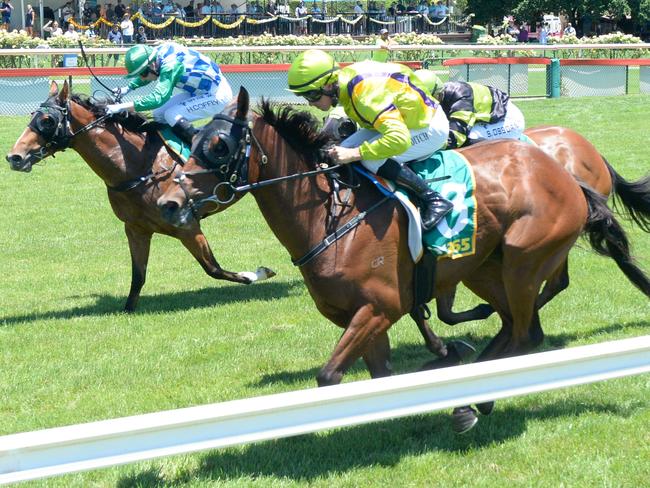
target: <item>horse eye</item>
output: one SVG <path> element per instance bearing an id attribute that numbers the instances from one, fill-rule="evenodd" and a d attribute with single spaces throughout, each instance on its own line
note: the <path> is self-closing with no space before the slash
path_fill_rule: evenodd
<path id="1" fill-rule="evenodd" d="M 41 119 L 40 123 L 44 130 L 52 130 L 56 127 L 56 123 L 53 118 L 49 117 L 45 117 Z"/>

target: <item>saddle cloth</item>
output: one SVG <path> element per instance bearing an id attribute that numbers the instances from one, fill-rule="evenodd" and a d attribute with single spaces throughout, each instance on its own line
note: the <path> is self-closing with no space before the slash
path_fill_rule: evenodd
<path id="1" fill-rule="evenodd" d="M 353 165 L 359 173 L 369 178 L 381 192 L 398 200 L 406 212 L 409 220 L 408 231 L 408 241 L 410 253 L 414 262 L 418 262 L 423 254 L 423 245 L 437 256 L 455 259 L 475 254 L 476 243 L 477 217 L 475 190 L 475 179 L 473 169 L 463 155 L 454 150 L 439 151 L 426 160 L 409 163 L 411 168 L 430 184 L 428 185 L 454 204 L 452 211 L 433 229 L 423 234 L 418 207 L 410 199 L 407 193 L 399 188 L 395 189 L 394 183 L 371 173 L 358 164 Z"/>
<path id="2" fill-rule="evenodd" d="M 172 152 L 175 154 L 185 163 L 191 154 L 191 147 L 184 142 L 175 134 L 170 126 L 165 126 L 157 131 L 164 142 L 165 146 Z"/>

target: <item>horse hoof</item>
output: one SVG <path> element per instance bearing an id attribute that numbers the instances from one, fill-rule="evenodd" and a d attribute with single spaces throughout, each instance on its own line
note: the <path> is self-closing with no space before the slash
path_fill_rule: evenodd
<path id="1" fill-rule="evenodd" d="M 459 363 L 464 361 L 469 358 L 472 354 L 476 353 L 476 349 L 473 346 L 466 342 L 461 340 L 454 340 L 447 343 L 448 355 L 451 354 L 455 355 L 458 359 Z"/>
<path id="2" fill-rule="evenodd" d="M 473 428 L 478 421 L 477 412 L 472 407 L 467 406 L 463 407 L 458 407 L 454 409 L 452 416 L 452 428 L 456 434 L 462 434 L 467 432 Z"/>
<path id="3" fill-rule="evenodd" d="M 423 365 L 420 369 L 420 371 L 439 369 L 459 365 L 461 361 L 455 357 L 455 354 L 449 354 L 445 357 L 436 359 L 428 362 Z"/>
<path id="4" fill-rule="evenodd" d="M 479 411 L 482 415 L 490 415 L 492 412 L 494 408 L 495 403 L 494 401 L 490 401 L 488 402 L 480 403 L 476 404 L 476 406 Z"/>

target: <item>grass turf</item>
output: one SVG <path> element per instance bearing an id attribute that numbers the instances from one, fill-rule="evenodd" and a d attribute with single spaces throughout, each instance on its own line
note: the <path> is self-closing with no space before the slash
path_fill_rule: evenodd
<path id="1" fill-rule="evenodd" d="M 176 240 L 158 236 L 153 242 L 147 281 L 136 315 L 120 314 L 129 287 L 130 265 L 121 223 L 112 215 L 103 184 L 70 149 L 27 175 L 3 170 L 0 191 L 3 196 L 0 313 L 0 435 L 57 426 L 312 387 L 316 373 L 329 356 L 341 332 L 319 315 L 287 253 L 271 234 L 250 197 L 204 223 L 204 229 L 222 266 L 239 271 L 266 264 L 280 273 L 271 281 L 250 286 L 211 281 Z M 491 417 L 482 417 L 476 428 L 465 436 L 455 436 L 443 412 L 197 454 L 164 459 L 38 481 L 32 486 L 433 486 L 644 486 L 650 474 L 650 378 L 646 375 L 500 401 Z M 570 263 L 571 286 L 540 313 L 547 337 L 542 349 L 553 349 L 648 334 L 650 304 L 626 279 L 611 260 L 595 256 L 583 242 L 573 250 Z M 592 140 L 622 176 L 634 180 L 649 171 L 643 121 L 649 97 L 632 96 L 611 98 L 519 101 L 528 125 L 557 124 L 575 128 Z M 391 329 L 394 366 L 397 374 L 413 371 L 430 358 L 413 324 L 405 318 Z M 446 338 L 463 338 L 483 347 L 496 332 L 499 322 L 492 317 L 487 322 L 435 327 Z M 0 130 L 4 154 L 27 124 L 27 118 L 4 118 Z M 627 225 L 636 256 L 646 267 L 650 257 L 649 235 Z M 368 378 L 360 362 L 345 376 L 345 381 Z M 477 303 L 470 294 L 461 293 L 457 309 Z"/>

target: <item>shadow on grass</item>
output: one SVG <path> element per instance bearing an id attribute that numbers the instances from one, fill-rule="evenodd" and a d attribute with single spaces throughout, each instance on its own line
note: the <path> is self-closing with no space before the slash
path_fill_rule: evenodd
<path id="1" fill-rule="evenodd" d="M 200 459 L 198 467 L 183 470 L 173 477 L 165 476 L 154 467 L 121 478 L 116 486 L 129 487 L 176 486 L 190 481 L 205 480 L 233 481 L 248 478 L 272 477 L 278 480 L 287 479 L 295 481 L 309 482 L 360 469 L 378 466 L 388 468 L 396 466 L 403 458 L 424 455 L 430 452 L 440 451 L 461 454 L 490 447 L 519 437 L 526 432 L 528 421 L 536 422 L 564 418 L 575 418 L 588 414 L 605 414 L 626 418 L 642 407 L 642 403 L 624 406 L 608 403 L 587 405 L 579 399 L 574 401 L 563 400 L 545 405 L 533 411 L 503 404 L 488 417 L 481 417 L 476 427 L 465 435 L 455 435 L 452 430 L 448 413 L 444 412 L 392 420 L 331 431 L 260 443 L 236 449 L 210 452 Z"/>
<path id="2" fill-rule="evenodd" d="M 395 374 L 401 374 L 418 371 L 426 362 L 436 359 L 434 355 L 427 350 L 423 344 L 402 344 L 391 349 L 391 361 L 393 365 Z M 296 371 L 281 371 L 276 373 L 263 375 L 257 381 L 251 382 L 248 386 L 259 387 L 266 386 L 270 384 L 280 383 L 287 384 L 301 383 L 312 378 L 316 387 L 315 378 L 323 364 L 319 364 L 312 368 Z M 584 333 L 567 333 L 547 335 L 542 345 L 535 353 L 563 348 L 579 339 L 584 338 Z M 593 335 L 612 334 L 623 331 L 627 328 L 647 327 L 650 331 L 650 321 L 639 321 L 622 324 L 617 323 L 593 329 Z M 477 336 L 470 334 L 444 337 L 444 341 L 462 340 L 471 344 L 480 352 L 486 347 L 492 338 L 491 336 Z M 366 371 L 365 365 L 359 359 L 348 372 Z M 474 361 L 476 356 L 468 362 Z"/>
<path id="3" fill-rule="evenodd" d="M 142 296 L 139 302 L 136 314 L 143 314 L 155 312 L 171 312 L 195 308 L 205 308 L 237 302 L 243 302 L 264 301 L 289 296 L 294 290 L 304 286 L 302 279 L 288 282 L 272 281 L 246 285 L 235 284 L 218 287 L 208 287 L 197 290 Z M 0 327 L 14 325 L 43 320 L 62 319 L 84 316 L 95 316 L 111 314 L 121 314 L 126 298 L 125 296 L 100 295 L 87 295 L 95 299 L 95 303 L 82 307 L 76 307 L 66 310 L 48 311 L 3 317 L 0 317 Z"/>

